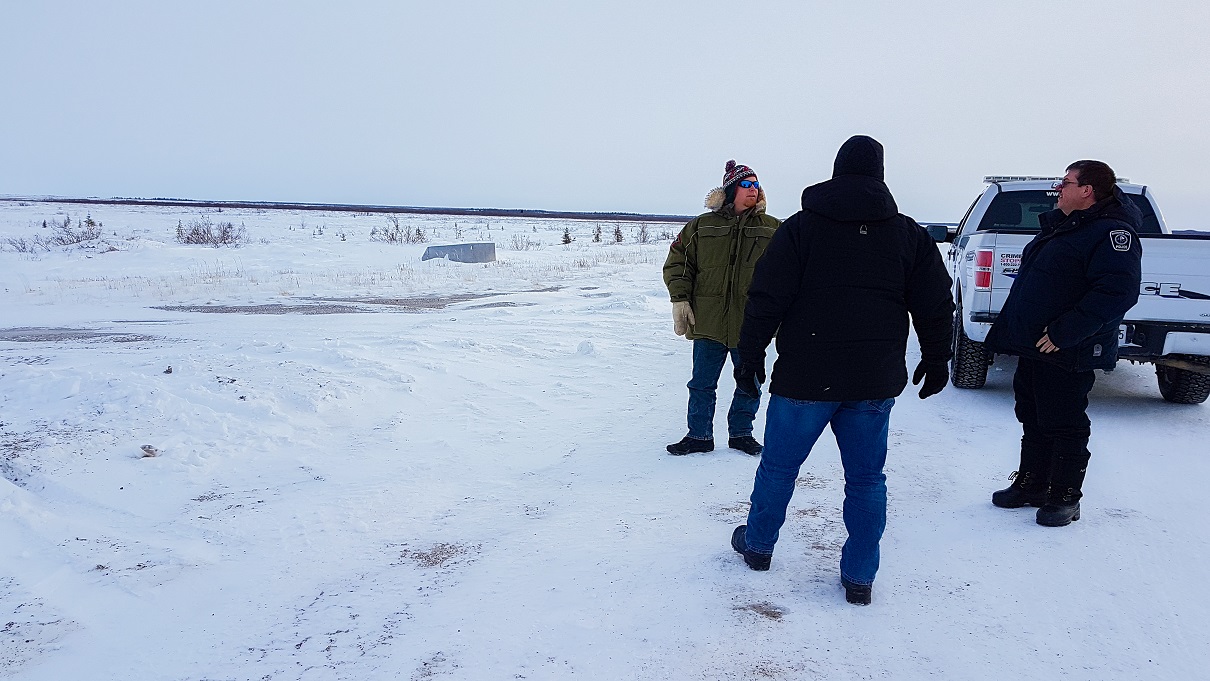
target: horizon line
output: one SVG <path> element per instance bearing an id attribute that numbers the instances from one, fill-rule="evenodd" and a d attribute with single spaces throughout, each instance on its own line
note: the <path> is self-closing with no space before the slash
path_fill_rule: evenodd
<path id="1" fill-rule="evenodd" d="M 387 213 L 496 217 L 518 217 L 590 220 L 669 222 L 687 222 L 696 216 L 662 214 L 648 214 L 611 211 L 558 211 L 538 209 L 474 208 L 403 206 L 384 204 L 318 203 L 267 201 L 237 201 L 170 198 L 114 197 L 109 198 L 41 196 L 5 196 L 0 196 L 1 201 L 101 205 L 126 205 L 171 206 L 203 208 L 232 208 Z"/>

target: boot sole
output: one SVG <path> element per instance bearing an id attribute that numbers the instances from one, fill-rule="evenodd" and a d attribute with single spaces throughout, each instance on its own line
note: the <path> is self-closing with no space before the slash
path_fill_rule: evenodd
<path id="1" fill-rule="evenodd" d="M 994 498 L 992 502 L 995 507 L 1007 509 L 1016 509 L 1028 507 L 1040 508 L 1045 505 L 1045 501 L 1039 502 L 1028 501 L 1018 504 L 1010 504 L 998 503 Z"/>
<path id="2" fill-rule="evenodd" d="M 714 447 L 704 448 L 697 448 L 683 451 L 679 450 L 674 451 L 673 449 L 666 447 L 666 450 L 669 455 L 678 456 L 682 456 L 694 453 L 705 453 L 714 451 Z"/>

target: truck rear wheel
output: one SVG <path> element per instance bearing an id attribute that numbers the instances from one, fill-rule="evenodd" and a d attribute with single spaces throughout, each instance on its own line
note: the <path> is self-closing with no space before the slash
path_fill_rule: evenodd
<path id="1" fill-rule="evenodd" d="M 953 358 L 951 362 L 951 382 L 957 388 L 981 388 L 985 385 L 990 356 L 982 343 L 971 340 L 965 333 L 962 322 L 962 308 L 960 303 L 955 311 L 954 322 L 954 334 Z"/>
<path id="2" fill-rule="evenodd" d="M 1170 366 L 1156 365 L 1156 373 L 1160 392 L 1164 400 L 1180 404 L 1199 404 L 1205 402 L 1210 395 L 1210 376 Z M 1210 365 L 1210 357 L 1182 355 L 1178 358 L 1199 364 Z"/>

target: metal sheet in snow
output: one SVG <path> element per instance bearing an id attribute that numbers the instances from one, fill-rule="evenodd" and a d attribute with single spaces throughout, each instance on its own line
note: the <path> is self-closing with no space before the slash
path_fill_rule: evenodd
<path id="1" fill-rule="evenodd" d="M 427 248 L 422 257 L 422 261 L 437 258 L 445 258 L 454 262 L 471 263 L 481 263 L 492 262 L 496 260 L 495 246 L 494 242 L 480 242 L 445 245 L 434 245 Z"/>

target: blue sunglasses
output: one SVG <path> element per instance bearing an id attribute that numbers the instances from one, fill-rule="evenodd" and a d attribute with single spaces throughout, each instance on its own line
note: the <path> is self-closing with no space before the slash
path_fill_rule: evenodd
<path id="1" fill-rule="evenodd" d="M 744 180 L 739 181 L 739 186 L 746 189 L 749 188 L 760 188 L 760 184 L 758 181 Z"/>

